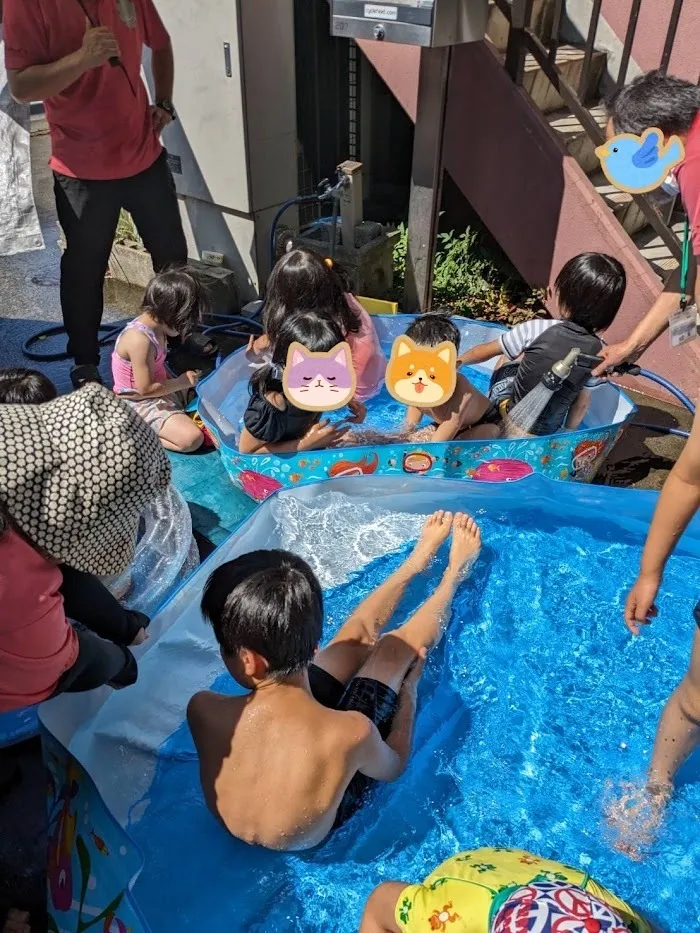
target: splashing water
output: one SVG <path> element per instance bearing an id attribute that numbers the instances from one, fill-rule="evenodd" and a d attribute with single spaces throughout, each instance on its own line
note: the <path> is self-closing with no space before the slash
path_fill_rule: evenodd
<path id="1" fill-rule="evenodd" d="M 627 794 L 618 809 L 629 809 L 629 781 L 641 786 L 661 708 L 687 665 L 693 631 L 692 611 L 700 572 L 699 560 L 678 554 L 670 560 L 654 626 L 642 638 L 630 639 L 621 621 L 622 601 L 640 562 L 639 540 L 592 516 L 566 522 L 530 506 L 479 517 L 486 546 L 470 580 L 458 591 L 447 635 L 429 660 L 420 686 L 414 752 L 407 771 L 396 783 L 379 786 L 365 808 L 323 846 L 306 853 L 282 854 L 251 848 L 229 837 L 204 807 L 191 735 L 184 723 L 163 744 L 144 815 L 129 828 L 146 858 L 133 895 L 153 930 L 166 929 L 170 920 L 183 933 L 205 929 L 212 933 L 293 933 L 356 933 L 364 903 L 375 885 L 386 880 L 418 881 L 455 852 L 484 845 L 516 846 L 578 866 L 636 906 L 666 933 L 692 933 L 700 928 L 700 832 L 700 770 L 697 759 L 685 768 L 655 839 L 634 861 L 614 847 L 605 812 Z M 306 559 L 322 554 L 325 566 L 326 637 L 330 637 L 358 602 L 392 572 L 411 547 L 396 540 L 414 533 L 415 516 L 385 515 L 353 515 L 345 500 L 329 497 L 312 509 L 282 498 L 276 515 L 285 543 Z M 446 562 L 443 554 L 410 588 L 395 618 L 398 623 L 435 587 Z M 231 683 L 224 674 L 214 678 L 214 688 L 226 693 Z M 394 553 L 377 555 L 382 532 Z M 363 550 L 372 563 L 363 567 L 351 556 Z M 470 508 L 467 490 L 462 500 L 450 502 L 450 508 Z M 179 892 L 172 905 L 163 899 L 166 889 Z"/>
<path id="2" fill-rule="evenodd" d="M 554 394 L 555 390 L 540 382 L 516 405 L 507 414 L 504 419 L 502 431 L 502 437 L 509 438 L 528 437 L 534 426 Z"/>

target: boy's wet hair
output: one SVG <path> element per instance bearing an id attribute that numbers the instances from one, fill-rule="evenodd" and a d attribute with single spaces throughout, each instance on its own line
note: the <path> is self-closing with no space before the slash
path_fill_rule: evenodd
<path id="1" fill-rule="evenodd" d="M 25 368 L 9 368 L 0 370 L 0 404 L 40 404 L 57 398 L 57 389 L 50 379 L 38 371 Z"/>
<path id="2" fill-rule="evenodd" d="M 274 374 L 285 366 L 290 346 L 297 341 L 310 352 L 328 352 L 344 340 L 344 335 L 326 308 L 320 308 L 314 311 L 297 312 L 284 319 L 273 345 L 271 365 L 264 366 L 255 371 L 249 382 L 250 392 L 262 395 L 270 391 L 279 390 L 280 379 Z"/>
<path id="3" fill-rule="evenodd" d="M 429 312 L 417 317 L 407 330 L 406 335 L 418 345 L 433 347 L 445 342 L 452 342 L 459 353 L 461 337 L 459 330 L 447 314 L 435 312 Z"/>
<path id="4" fill-rule="evenodd" d="M 213 572 L 207 583 L 201 605 L 204 616 L 211 622 L 223 655 L 231 657 L 244 647 L 267 660 L 269 676 L 284 677 L 303 672 L 311 662 L 321 640 L 323 620 L 323 597 L 320 585 L 309 565 L 299 557 L 282 550 L 259 550 L 242 556 L 223 565 Z"/>
<path id="5" fill-rule="evenodd" d="M 630 133 L 641 135 L 647 128 L 656 127 L 666 135 L 687 133 L 700 112 L 700 88 L 691 82 L 655 70 L 636 78 L 629 84 L 616 91 L 607 98 L 606 105 L 616 133 Z"/>
<path id="6" fill-rule="evenodd" d="M 343 339 L 350 333 L 357 333 L 362 325 L 359 317 L 348 305 L 346 293 L 350 291 L 350 284 L 342 270 L 333 262 L 308 249 L 293 249 L 282 257 L 275 266 L 266 285 L 263 324 L 265 332 L 274 345 L 284 320 L 293 313 L 325 308 L 343 334 Z"/>
<path id="7" fill-rule="evenodd" d="M 201 279 L 193 272 L 185 268 L 174 268 L 156 274 L 147 286 L 142 303 L 142 308 L 161 324 L 175 331 L 181 337 L 186 337 L 192 333 L 208 310 L 209 306 L 207 291 Z"/>
<path id="8" fill-rule="evenodd" d="M 610 255 L 594 252 L 589 252 L 578 255 L 567 262 L 560 272 L 556 280 L 555 287 L 559 304 L 566 312 L 570 321 L 594 333 L 606 330 L 613 322 L 621 305 L 626 290 L 626 273 L 621 263 Z"/>

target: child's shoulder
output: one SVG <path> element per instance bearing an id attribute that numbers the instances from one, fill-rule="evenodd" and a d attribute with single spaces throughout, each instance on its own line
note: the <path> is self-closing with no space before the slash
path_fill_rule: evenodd
<path id="1" fill-rule="evenodd" d="M 243 697 L 235 697 L 219 694 L 212 691 L 200 691 L 192 696 L 188 704 L 186 713 L 188 723 L 193 731 L 201 726 L 205 726 L 227 709 L 235 708 L 241 705 Z"/>

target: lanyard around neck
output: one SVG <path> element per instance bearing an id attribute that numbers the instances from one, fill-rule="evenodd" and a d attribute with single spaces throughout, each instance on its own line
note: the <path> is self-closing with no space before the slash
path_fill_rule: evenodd
<path id="1" fill-rule="evenodd" d="M 684 228 L 684 234 L 682 255 L 680 288 L 681 292 L 681 308 L 684 309 L 688 305 L 690 298 L 687 288 L 690 263 L 690 226 L 689 217 L 686 216 Z"/>

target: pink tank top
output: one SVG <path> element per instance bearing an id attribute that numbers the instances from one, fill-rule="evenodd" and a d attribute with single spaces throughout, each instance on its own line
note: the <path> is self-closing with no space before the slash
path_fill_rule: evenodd
<path id="1" fill-rule="evenodd" d="M 155 349 L 155 357 L 152 363 L 151 379 L 155 383 L 164 383 L 169 377 L 165 366 L 166 352 L 158 340 L 153 330 L 137 320 L 130 322 L 117 338 L 111 360 L 111 364 L 114 387 L 114 392 L 118 394 L 124 390 L 130 390 L 135 388 L 132 366 L 130 362 L 120 357 L 117 351 L 121 337 L 128 329 L 136 329 L 147 337 Z"/>
<path id="2" fill-rule="evenodd" d="M 385 377 L 386 367 L 386 361 L 376 332 L 370 316 L 353 294 L 346 293 L 347 304 L 360 317 L 361 325 L 359 332 L 348 334 L 346 339 L 350 347 L 357 380 L 356 396 L 359 400 L 364 401 L 374 396 L 382 386 Z"/>

